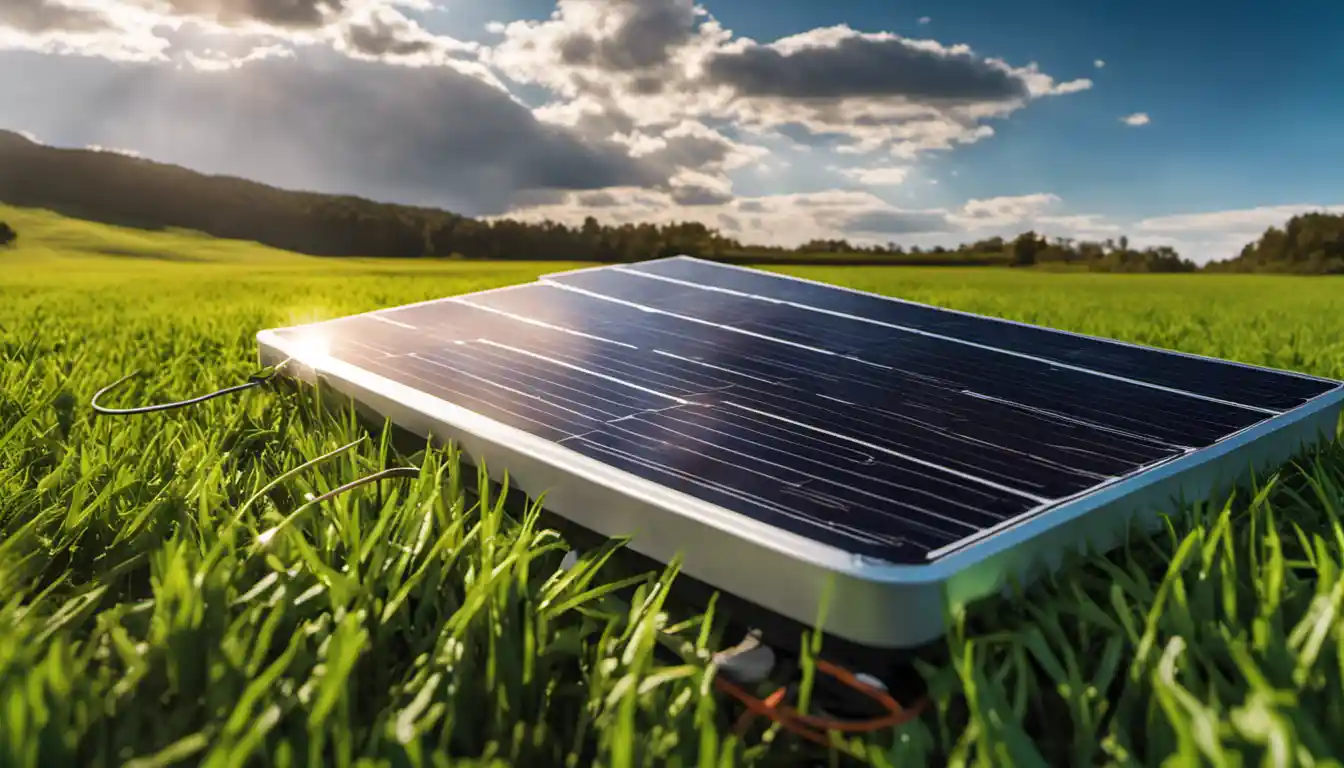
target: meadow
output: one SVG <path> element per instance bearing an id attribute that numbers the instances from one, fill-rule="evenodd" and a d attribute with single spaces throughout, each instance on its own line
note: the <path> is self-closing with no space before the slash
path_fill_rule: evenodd
<path id="1" fill-rule="evenodd" d="M 609 559 L 616 546 L 587 552 L 574 570 L 557 572 L 566 542 L 530 513 L 513 513 L 445 448 L 399 453 L 380 430 L 317 404 L 306 391 L 264 387 L 181 411 L 126 418 L 95 418 L 88 405 L 94 391 L 130 372 L 144 372 L 114 398 L 119 405 L 177 399 L 238 383 L 256 370 L 256 330 L 528 280 L 572 264 L 320 259 L 186 233 L 125 230 L 0 206 L 21 237 L 18 249 L 0 250 L 0 765 L 410 766 L 492 764 L 588 766 L 838 764 L 841 757 L 868 765 L 1340 765 L 1344 739 L 1344 447 L 1336 442 L 1225 498 L 1174 510 L 1164 531 L 1106 556 L 1080 560 L 1022 594 L 979 606 L 915 663 L 935 706 L 896 731 L 837 740 L 829 752 L 774 729 L 735 734 L 731 707 L 711 687 L 714 614 L 669 618 L 663 608 L 673 571 L 626 575 Z M 1050 274 L 1003 269 L 789 267 L 784 271 L 930 303 L 1344 379 L 1344 283 L 1340 279 L 1267 276 Z M 311 505 L 307 499 L 388 466 L 419 466 L 420 476 Z M 680 660 L 653 653 L 660 643 Z"/>

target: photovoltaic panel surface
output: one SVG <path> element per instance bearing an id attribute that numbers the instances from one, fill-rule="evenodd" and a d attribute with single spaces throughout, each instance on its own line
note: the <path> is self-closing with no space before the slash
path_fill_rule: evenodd
<path id="1" fill-rule="evenodd" d="M 939 334 L 961 341 L 1079 366 L 1095 372 L 1137 379 L 1150 384 L 1277 411 L 1289 410 L 1338 386 L 1338 382 L 1300 375 L 1061 332 L 1053 329 L 1004 321 L 842 289 L 780 275 L 693 259 L 676 258 L 619 267 L 623 271 L 745 294 L 764 300 L 795 302 L 818 310 L 851 314 L 906 329 Z"/>
<path id="2" fill-rule="evenodd" d="M 534 284 L 391 309 L 278 332 L 292 341 L 317 334 L 328 343 L 330 356 L 647 480 L 842 551 L 894 563 L 930 563 L 1026 518 L 1217 442 L 1331 391 L 1338 383 L 998 321 L 691 259 L 674 259 L 554 275 Z"/>

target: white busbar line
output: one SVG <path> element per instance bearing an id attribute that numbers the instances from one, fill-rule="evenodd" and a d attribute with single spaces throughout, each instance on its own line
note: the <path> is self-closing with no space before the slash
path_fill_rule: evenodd
<path id="1" fill-rule="evenodd" d="M 861 439 L 808 424 L 730 401 L 725 401 L 725 404 L 738 409 L 822 434 L 830 437 L 839 439 L 919 465 L 944 472 L 965 480 L 977 483 L 1030 500 L 1038 504 L 1054 503 L 1055 499 L 1050 499 L 994 482 L 990 480 L 922 459 Z"/>
<path id="2" fill-rule="evenodd" d="M 688 405 L 690 401 L 638 385 L 620 378 L 611 376 L 520 348 L 501 343 L 488 339 L 477 339 L 479 343 L 537 359 L 607 381 L 655 396 L 670 400 L 680 405 Z"/>
<path id="3" fill-rule="evenodd" d="M 718 268 L 767 276 L 789 281 L 838 290 L 857 295 L 880 299 L 894 303 L 946 312 L 962 316 L 1041 331 L 1150 352 L 1193 360 L 1220 364 L 1263 373 L 1276 374 L 1319 383 L 1335 385 L 1344 390 L 1344 383 L 1335 380 L 1297 371 L 1274 368 L 1177 350 L 1134 343 L 1118 339 L 1077 332 L 925 303 L 905 298 L 890 296 L 794 275 L 765 271 L 744 266 L 682 255 L 636 263 L 628 266 L 640 266 L 662 261 L 686 261 Z"/>
<path id="4" fill-rule="evenodd" d="M 1279 415 L 1281 411 L 1253 406 L 1190 392 L 1162 385 L 1095 370 L 1021 352 L 1013 351 L 933 332 L 851 314 L 715 286 L 709 286 L 618 266 L 611 268 L 615 271 L 643 278 L 661 281 L 701 290 L 721 293 L 866 323 L 895 330 L 1028 360 L 1038 363 L 1086 374 L 1224 405 L 1271 415 Z"/>

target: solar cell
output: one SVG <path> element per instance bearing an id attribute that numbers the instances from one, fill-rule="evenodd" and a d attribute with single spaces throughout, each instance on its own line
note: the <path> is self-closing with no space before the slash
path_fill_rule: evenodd
<path id="1" fill-rule="evenodd" d="M 1041 327 L 999 320 L 848 290 L 765 272 L 688 258 L 674 258 L 616 268 L 651 278 L 744 293 L 765 300 L 794 302 L 821 310 L 850 314 L 903 327 L 937 333 L 999 349 L 1051 359 L 1103 373 L 1134 378 L 1148 383 L 1274 410 L 1288 410 L 1335 388 L 1339 383 L 1301 374 L 1276 371 L 1068 333 Z"/>
<path id="2" fill-rule="evenodd" d="M 890 379 L 922 377 L 933 386 L 1001 400 L 1022 407 L 1041 408 L 1090 423 L 1150 436 L 1178 446 L 1204 446 L 1231 432 L 1262 420 L 1269 411 L 1198 397 L 1137 381 L 1107 376 L 945 339 L 877 326 L 860 319 L 832 316 L 789 305 L 761 302 L 725 294 L 649 281 L 622 270 L 603 270 L 556 277 L 557 284 L 584 291 L 583 295 L 612 304 L 637 305 L 673 313 L 707 329 L 702 334 L 717 330 L 752 339 L 755 347 L 786 344 L 799 355 L 809 352 L 839 359 L 835 364 L 857 363 Z M 864 343 L 847 342 L 868 331 L 868 339 Z M 778 327 L 792 325 L 791 332 Z"/>
<path id="3" fill-rule="evenodd" d="M 812 620 L 825 578 L 841 579 L 846 607 L 832 614 L 831 631 L 869 645 L 907 645 L 938 634 L 943 603 L 986 595 L 1029 561 L 1054 558 L 1079 540 L 1110 541 L 1132 513 L 1166 503 L 1170 496 L 1220 488 L 1249 464 L 1281 459 L 1298 444 L 1329 431 L 1344 399 L 1339 383 L 957 313 L 739 268 L 682 258 L 557 274 L 533 283 L 259 334 L 264 359 L 298 358 L 307 377 L 323 376 L 411 430 L 457 441 L 558 513 L 607 535 L 633 534 L 632 548 L 663 559 L 682 551 L 690 575 L 803 622 Z"/>

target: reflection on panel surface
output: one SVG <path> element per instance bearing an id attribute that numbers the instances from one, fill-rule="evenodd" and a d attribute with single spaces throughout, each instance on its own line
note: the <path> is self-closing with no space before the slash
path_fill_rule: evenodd
<path id="1" fill-rule="evenodd" d="M 673 259 L 629 265 L 629 270 L 728 289 L 772 299 L 788 301 L 947 335 L 992 347 L 1026 353 L 1106 373 L 1123 376 L 1220 399 L 1277 410 L 1289 410 L 1336 387 L 1333 382 L 1189 356 L 1167 354 L 1159 350 L 1066 334 L 1045 328 L 998 321 L 826 286 L 759 271 L 742 269 L 693 259 Z"/>

